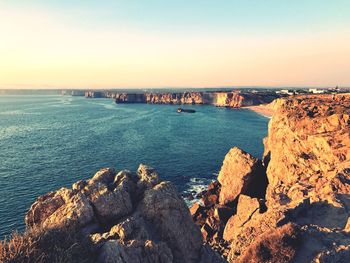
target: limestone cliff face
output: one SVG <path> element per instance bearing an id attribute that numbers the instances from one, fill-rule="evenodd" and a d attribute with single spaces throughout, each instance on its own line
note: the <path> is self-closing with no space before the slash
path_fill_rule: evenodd
<path id="1" fill-rule="evenodd" d="M 239 107 L 269 103 L 280 96 L 273 93 L 247 93 L 236 91 L 230 92 L 194 92 L 172 93 L 144 93 L 140 94 L 124 93 L 107 93 L 106 96 L 115 99 L 116 103 L 139 103 L 162 104 L 205 104 L 214 105 L 220 107 L 226 107 L 239 108 Z"/>
<path id="2" fill-rule="evenodd" d="M 294 99 L 281 100 L 279 105 L 269 125 L 269 135 L 265 140 L 265 159 L 268 163 L 267 174 L 269 181 L 268 198 L 279 204 L 288 202 L 307 195 L 314 202 L 327 199 L 332 202 L 336 199 L 335 193 L 342 194 L 336 185 L 340 175 L 350 166 L 350 118 L 350 96 L 339 95 L 335 96 L 327 95 L 315 97 L 298 97 Z"/>
<path id="3" fill-rule="evenodd" d="M 350 258 L 350 142 L 350 95 L 323 95 L 321 96 L 302 96 L 279 100 L 274 103 L 275 114 L 269 124 L 269 132 L 265 142 L 264 164 L 266 168 L 266 174 L 262 170 L 256 175 L 251 173 L 255 163 L 251 157 L 247 158 L 246 153 L 234 150 L 235 154 L 227 154 L 219 178 L 223 185 L 217 184 L 215 191 L 208 189 L 202 196 L 204 206 L 198 204 L 191 209 L 194 220 L 200 225 L 205 241 L 222 253 L 231 262 L 348 262 Z M 254 196 L 250 191 L 252 186 L 244 187 L 242 183 L 259 177 L 268 179 L 268 186 L 265 196 Z M 223 206 L 224 201 L 227 197 L 230 202 Z M 224 194 L 231 187 L 230 195 Z M 266 184 L 261 190 L 266 189 Z M 222 219 L 218 220 L 220 214 Z"/>
<path id="4" fill-rule="evenodd" d="M 203 94 L 199 92 L 185 92 L 183 93 L 150 93 L 146 94 L 146 101 L 147 103 L 156 104 L 203 104 Z"/>
<path id="5" fill-rule="evenodd" d="M 101 169 L 91 180 L 75 182 L 71 189 L 65 188 L 47 194 L 38 198 L 27 213 L 25 220 L 28 228 L 39 228 L 44 230 L 65 228 L 74 229 L 82 235 L 92 243 L 91 250 L 96 253 L 99 262 L 131 263 L 136 262 L 157 262 L 161 263 L 174 262 L 199 262 L 206 263 L 223 261 L 210 247 L 203 245 L 202 237 L 199 230 L 192 221 L 188 208 L 171 183 L 161 181 L 154 169 L 141 164 L 136 174 L 125 170 L 117 173 L 112 169 Z"/>
<path id="6" fill-rule="evenodd" d="M 303 229 L 302 241 L 306 244 L 313 241 L 314 244 L 300 247 L 295 258 L 299 260 L 308 260 L 312 259 L 327 262 L 333 256 L 347 255 L 348 260 L 350 256 L 349 216 L 350 202 L 350 95 L 324 95 L 322 96 L 302 96 L 291 99 L 286 99 L 279 102 L 274 115 L 269 125 L 269 135 L 265 140 L 265 149 L 264 158 L 267 165 L 267 175 L 269 182 L 266 198 L 267 206 L 273 209 L 288 211 L 285 219 L 294 222 Z"/>

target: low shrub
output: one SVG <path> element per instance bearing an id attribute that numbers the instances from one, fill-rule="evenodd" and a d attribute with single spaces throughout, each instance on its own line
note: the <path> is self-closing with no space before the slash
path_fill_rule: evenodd
<path id="1" fill-rule="evenodd" d="M 8 238 L 0 242 L 0 263 L 61 263 L 80 262 L 85 263 L 96 262 L 94 255 L 91 251 L 89 242 L 85 240 L 73 229 L 55 229 L 49 230 L 35 229 L 31 229 L 22 234 L 15 232 Z"/>

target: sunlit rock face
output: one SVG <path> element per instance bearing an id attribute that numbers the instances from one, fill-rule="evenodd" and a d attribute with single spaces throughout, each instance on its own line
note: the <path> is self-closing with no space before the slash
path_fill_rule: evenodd
<path id="1" fill-rule="evenodd" d="M 26 216 L 26 223 L 28 228 L 41 228 L 45 229 L 62 228 L 72 228 L 79 232 L 92 242 L 92 250 L 97 253 L 100 262 L 200 262 L 222 262 L 221 258 L 209 246 L 204 246 L 199 228 L 194 224 L 187 206 L 174 187 L 170 182 L 161 181 L 156 171 L 152 168 L 141 164 L 136 173 L 125 170 L 117 173 L 112 169 L 103 169 L 96 173 L 90 180 L 76 182 L 71 189 L 64 188 L 39 197 L 29 210 Z"/>
<path id="2" fill-rule="evenodd" d="M 138 94 L 128 93 L 119 93 L 107 92 L 104 96 L 115 99 L 116 103 L 138 103 L 161 104 L 203 104 L 214 105 L 219 107 L 240 108 L 240 107 L 270 103 L 275 99 L 281 96 L 275 93 L 268 92 L 264 93 L 263 92 L 257 93 L 251 93 L 236 91 L 231 91 L 227 92 L 179 92 L 175 93 L 171 92 L 157 93 L 142 93 Z M 90 97 L 95 97 L 91 95 Z"/>
<path id="3" fill-rule="evenodd" d="M 349 227 L 350 183 L 350 95 L 302 96 L 277 100 L 272 105 L 275 112 L 270 122 L 268 135 L 264 142 L 265 148 L 263 162 L 236 148 L 231 149 L 225 158 L 217 183 L 202 194 L 202 204 L 195 204 L 191 209 L 192 216 L 201 229 L 205 241 L 222 254 L 231 262 L 345 262 L 345 258 L 349 259 L 350 241 Z M 259 178 L 258 174 L 267 179 L 268 185 L 259 183 L 260 191 L 265 194 L 255 195 L 249 192 L 252 178 Z M 253 167 L 258 163 L 266 168 L 261 170 L 252 177 Z M 220 214 L 227 216 L 218 219 Z"/>

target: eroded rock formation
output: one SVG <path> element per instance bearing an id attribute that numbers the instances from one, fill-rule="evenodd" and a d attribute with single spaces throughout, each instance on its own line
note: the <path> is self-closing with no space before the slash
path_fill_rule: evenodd
<path id="1" fill-rule="evenodd" d="M 253 177 L 251 171 L 256 163 L 262 162 L 234 148 L 226 157 L 218 180 L 223 184 L 216 183 L 215 198 L 211 189 L 202 194 L 204 199 L 208 197 L 216 202 L 209 203 L 204 200 L 202 205 L 198 204 L 191 208 L 192 217 L 201 228 L 205 240 L 224 255 L 231 262 L 349 262 L 350 257 L 350 213 L 350 95 L 324 95 L 322 96 L 302 96 L 278 100 L 274 105 L 275 113 L 269 124 L 269 133 L 264 142 L 265 150 L 263 163 L 266 168 L 265 177 L 263 168 L 259 170 L 260 178 L 268 178 L 268 187 L 260 185 L 260 193 L 266 192 L 265 196 L 252 195 L 249 182 Z M 233 214 L 226 220 L 216 220 L 216 211 L 222 204 L 228 196 L 230 203 L 226 215 Z"/>
<path id="2" fill-rule="evenodd" d="M 142 93 L 138 94 L 128 93 L 117 93 L 109 92 L 104 96 L 114 98 L 117 103 L 139 103 L 162 104 L 208 104 L 223 107 L 239 108 L 239 107 L 269 103 L 282 95 L 271 92 L 251 93 L 236 91 L 232 91 L 228 92 L 193 92 L 171 93 L 167 92 L 165 93 Z"/>
<path id="3" fill-rule="evenodd" d="M 209 247 L 204 245 L 199 228 L 193 223 L 188 208 L 171 183 L 160 180 L 154 169 L 141 164 L 137 172 L 123 171 L 117 173 L 112 169 L 104 169 L 96 173 L 92 179 L 75 183 L 71 189 L 63 188 L 55 192 L 52 192 L 38 198 L 27 213 L 25 220 L 28 228 L 52 229 L 63 228 L 75 229 L 92 241 L 92 250 L 98 254 L 99 262 L 116 262 L 120 263 L 145 262 L 222 262 L 222 258 Z"/>
<path id="4" fill-rule="evenodd" d="M 240 194 L 246 194 L 250 196 L 263 198 L 265 195 L 265 189 L 267 185 L 267 181 L 264 168 L 261 161 L 247 153 L 236 147 L 233 147 L 225 157 L 222 167 L 218 176 L 218 181 L 221 185 L 221 189 L 219 197 L 220 204 L 225 204 L 236 201 Z"/>

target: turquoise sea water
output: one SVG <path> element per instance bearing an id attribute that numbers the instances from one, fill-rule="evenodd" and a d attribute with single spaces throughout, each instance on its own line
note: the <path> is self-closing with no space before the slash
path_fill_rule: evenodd
<path id="1" fill-rule="evenodd" d="M 268 119 L 247 110 L 236 110 L 206 106 L 185 106 L 196 110 L 196 114 L 176 113 L 176 105 L 116 104 L 111 99 L 86 99 L 82 97 L 54 96 L 40 96 L 0 96 L 0 238 L 11 233 L 13 229 L 24 230 L 24 214 L 39 195 L 71 184 L 80 179 L 87 179 L 102 167 L 114 167 L 118 170 L 124 169 L 135 170 L 141 162 L 156 167 L 162 178 L 172 181 L 181 192 L 198 191 L 216 177 L 225 155 L 231 147 L 238 146 L 260 158 L 263 151 L 262 139 L 266 136 Z"/>

